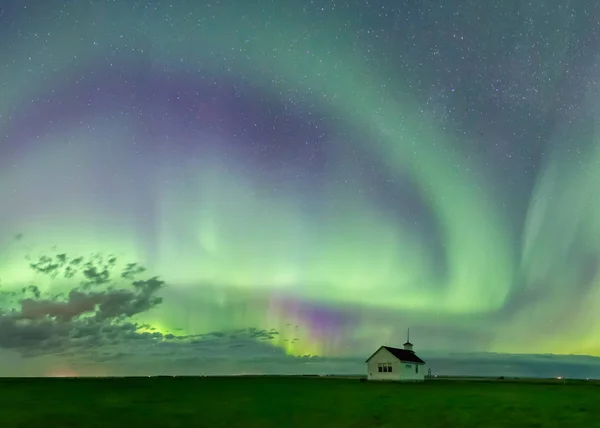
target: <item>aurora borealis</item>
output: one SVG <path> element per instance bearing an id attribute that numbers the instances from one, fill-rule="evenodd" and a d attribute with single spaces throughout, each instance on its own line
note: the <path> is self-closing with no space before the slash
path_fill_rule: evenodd
<path id="1" fill-rule="evenodd" d="M 6 353 L 53 360 L 44 367 L 71 367 L 85 362 L 89 373 L 113 373 L 123 359 L 162 369 L 174 355 L 226 359 L 226 371 L 260 370 L 273 359 L 347 358 L 365 356 L 382 343 L 399 344 L 410 326 L 417 349 L 434 352 L 554 353 L 600 356 L 600 202 L 594 196 L 600 183 L 600 141 L 597 133 L 600 42 L 596 30 L 597 6 L 556 6 L 550 2 L 456 2 L 444 8 L 429 2 L 240 1 L 210 2 L 4 0 L 0 14 L 0 282 L 3 294 L 0 346 Z M 130 262 L 147 268 L 134 277 L 120 274 Z M 81 257 L 82 269 L 65 276 L 67 264 Z M 53 269 L 34 269 L 42 257 Z M 105 267 L 111 279 L 99 280 Z M 153 276 L 166 283 L 154 288 Z"/>

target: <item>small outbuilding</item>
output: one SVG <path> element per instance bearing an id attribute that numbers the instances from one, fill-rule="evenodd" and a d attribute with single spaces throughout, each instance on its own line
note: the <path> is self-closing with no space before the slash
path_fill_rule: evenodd
<path id="1" fill-rule="evenodd" d="M 413 349 L 413 344 L 408 340 L 403 346 L 403 349 L 386 346 L 382 346 L 366 360 L 368 379 L 373 380 L 408 381 L 424 381 L 426 373 L 426 362 L 416 355 Z"/>

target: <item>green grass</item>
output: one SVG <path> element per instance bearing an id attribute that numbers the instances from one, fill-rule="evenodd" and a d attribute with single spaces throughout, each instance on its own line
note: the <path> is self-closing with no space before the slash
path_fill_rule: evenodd
<path id="1" fill-rule="evenodd" d="M 117 379 L 0 379 L 0 424 L 1 428 L 18 427 L 97 427 L 101 426 L 156 427 L 183 426 L 216 427 L 395 427 L 407 424 L 412 428 L 511 427 L 600 427 L 600 385 L 589 382 L 556 382 L 480 381 L 434 381 L 418 384 L 360 382 L 356 379 L 330 379 L 287 377 L 249 377 L 245 378 L 141 378 Z"/>

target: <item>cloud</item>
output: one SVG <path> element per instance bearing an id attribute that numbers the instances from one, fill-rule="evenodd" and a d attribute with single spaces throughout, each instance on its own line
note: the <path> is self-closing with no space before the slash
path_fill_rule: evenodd
<path id="1" fill-rule="evenodd" d="M 163 339 L 160 334 L 142 331 L 142 326 L 132 320 L 134 316 L 148 311 L 161 303 L 163 299 L 155 294 L 166 285 L 157 277 L 141 280 L 135 278 L 145 270 L 136 264 L 126 264 L 119 276 L 115 275 L 117 260 L 115 256 L 104 257 L 96 255 L 87 260 L 69 257 L 64 253 L 52 257 L 44 256 L 29 266 L 38 273 L 47 275 L 57 281 L 79 280 L 67 294 L 44 295 L 35 285 L 30 285 L 17 292 L 5 293 L 4 297 L 13 299 L 12 309 L 0 310 L 0 348 L 17 350 L 25 355 L 33 355 L 61 353 L 107 345 L 114 346 L 133 339 L 150 341 Z"/>
<path id="2" fill-rule="evenodd" d="M 313 357 L 314 356 L 295 357 L 287 355 L 280 349 L 274 347 L 268 343 L 249 343 L 247 348 L 229 348 L 220 340 L 205 339 L 192 343 L 161 342 L 154 347 L 152 352 L 144 351 L 134 354 L 114 354 L 114 362 L 110 355 L 103 356 L 101 362 L 112 365 L 110 372 L 116 375 L 219 375 L 242 374 L 271 375 L 350 375 L 364 376 L 367 372 L 363 358 Z M 551 378 L 562 376 L 567 378 L 600 379 L 600 358 L 572 356 L 546 355 L 512 355 L 479 353 L 475 354 L 442 354 L 434 356 L 423 356 L 434 374 L 450 376 L 535 377 Z"/>
<path id="3" fill-rule="evenodd" d="M 283 350 L 269 343 L 280 333 L 274 330 L 253 328 L 224 330 L 192 335 L 161 334 L 149 325 L 136 322 L 135 317 L 151 310 L 163 302 L 158 294 L 166 285 L 157 277 L 138 279 L 146 270 L 133 262 L 120 267 L 116 256 L 93 255 L 88 259 L 59 254 L 53 256 L 43 256 L 28 265 L 38 274 L 52 278 L 53 290 L 60 289 L 65 291 L 57 294 L 42 291 L 34 284 L 19 289 L 2 293 L 7 303 L 0 312 L 0 349 L 16 351 L 24 358 L 37 359 L 59 358 L 63 361 L 80 364 L 120 365 L 135 373 L 135 366 L 153 367 L 161 363 L 164 367 L 181 366 L 191 371 L 203 366 L 232 369 L 233 364 L 262 364 L 267 361 L 286 361 L 290 359 Z"/>
<path id="4" fill-rule="evenodd" d="M 3 291 L 2 296 L 8 303 L 0 312 L 0 350 L 16 351 L 25 360 L 44 361 L 56 360 L 77 368 L 76 372 L 82 374 L 98 372 L 115 375 L 144 375 L 167 374 L 179 375 L 220 374 L 327 374 L 360 375 L 365 373 L 364 356 L 338 358 L 307 356 L 296 357 L 287 355 L 283 349 L 274 345 L 274 341 L 280 334 L 278 330 L 254 328 L 222 330 L 190 335 L 163 334 L 136 320 L 136 316 L 147 312 L 163 303 L 159 293 L 166 286 L 158 277 L 140 278 L 146 269 L 134 263 L 120 266 L 116 257 L 94 255 L 89 260 L 59 254 L 51 257 L 45 256 L 29 264 L 37 273 L 50 276 L 66 292 L 55 294 L 44 292 L 32 284 L 19 290 Z M 544 355 L 514 355 L 483 353 L 430 353 L 423 351 L 422 356 L 435 373 L 446 375 L 479 375 L 488 376 L 600 378 L 600 359 L 591 357 Z M 423 325 L 419 333 L 439 343 L 435 334 Z M 465 336 L 453 331 L 445 331 L 442 336 Z"/>
<path id="5" fill-rule="evenodd" d="M 494 376 L 517 377 L 541 377 L 548 378 L 560 376 L 575 378 L 600 378 L 600 358 L 596 357 L 575 355 L 529 354 L 474 353 L 449 353 L 439 354 L 422 355 L 434 373 L 452 376 Z"/>
<path id="6" fill-rule="evenodd" d="M 19 316 L 27 320 L 37 320 L 47 318 L 53 318 L 60 321 L 69 322 L 75 318 L 86 313 L 94 312 L 96 308 L 102 301 L 101 295 L 98 293 L 89 294 L 80 292 L 74 290 L 69 293 L 68 300 L 64 301 L 43 300 L 43 299 L 38 300 L 29 298 L 21 300 L 21 310 L 19 314 L 14 316 Z"/>

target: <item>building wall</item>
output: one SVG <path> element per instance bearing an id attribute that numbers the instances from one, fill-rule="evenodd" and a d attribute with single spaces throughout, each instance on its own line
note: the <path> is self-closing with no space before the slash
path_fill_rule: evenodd
<path id="1" fill-rule="evenodd" d="M 388 351 L 384 348 L 382 348 L 367 362 L 367 375 L 369 380 L 400 380 L 400 362 Z M 392 367 L 392 373 L 386 372 L 378 372 L 378 363 L 391 363 Z"/>
<path id="2" fill-rule="evenodd" d="M 419 365 L 417 374 L 415 368 L 416 364 L 412 363 L 406 363 L 398 361 L 397 358 L 384 348 L 382 348 L 367 362 L 367 376 L 369 380 L 392 380 L 419 381 L 423 381 L 427 372 L 426 365 L 420 364 Z M 378 365 L 381 363 L 391 363 L 392 368 L 392 372 L 378 372 Z"/>
<path id="3" fill-rule="evenodd" d="M 424 381 L 425 376 L 427 372 L 426 365 L 422 364 L 409 363 L 399 362 L 399 368 L 400 376 L 402 380 L 411 381 Z M 418 367 L 418 371 L 417 373 L 416 367 Z"/>

